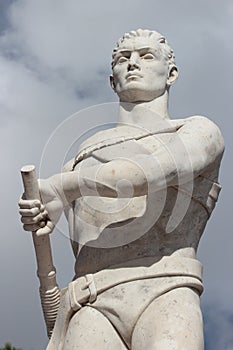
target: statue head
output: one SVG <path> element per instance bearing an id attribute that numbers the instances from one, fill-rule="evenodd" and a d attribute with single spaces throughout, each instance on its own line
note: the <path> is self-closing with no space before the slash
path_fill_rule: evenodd
<path id="1" fill-rule="evenodd" d="M 110 79 L 112 87 L 119 97 L 121 101 L 128 102 L 150 101 L 162 95 L 166 91 L 168 91 L 171 85 L 176 79 L 178 75 L 178 71 L 176 66 L 174 53 L 164 37 L 159 32 L 139 29 L 138 30 L 127 33 L 118 41 L 117 46 L 113 51 L 112 58 L 112 69 L 113 73 Z"/>

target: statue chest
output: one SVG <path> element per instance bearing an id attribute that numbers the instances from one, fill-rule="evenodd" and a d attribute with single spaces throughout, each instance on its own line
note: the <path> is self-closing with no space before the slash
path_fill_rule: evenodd
<path id="1" fill-rule="evenodd" d="M 160 151 L 160 150 L 168 145 L 174 137 L 175 137 L 173 133 L 161 133 L 163 134 L 158 134 L 140 138 L 141 139 L 136 139 L 130 140 L 107 146 L 93 152 L 92 151 L 92 156 L 101 162 L 107 162 L 117 158 L 122 157 L 127 159 L 131 159 L 136 156 L 146 154 L 144 155 L 154 154 L 156 157 L 156 152 Z"/>

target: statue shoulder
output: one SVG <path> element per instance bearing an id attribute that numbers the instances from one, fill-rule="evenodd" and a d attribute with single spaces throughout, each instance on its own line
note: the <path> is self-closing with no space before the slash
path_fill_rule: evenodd
<path id="1" fill-rule="evenodd" d="M 199 115 L 192 115 L 194 116 L 190 116 L 183 119 L 179 119 L 175 120 L 175 122 L 180 123 L 183 121 L 183 125 L 191 124 L 193 125 L 200 126 L 201 124 L 202 128 L 207 128 L 207 132 L 209 128 L 211 130 L 209 131 L 215 130 L 219 130 L 219 127 L 209 118 L 205 116 Z"/>
<path id="2" fill-rule="evenodd" d="M 208 142 L 208 139 L 213 141 L 218 142 L 219 148 L 223 148 L 221 149 L 224 150 L 224 142 L 222 134 L 219 128 L 216 123 L 214 123 L 211 119 L 206 117 L 206 116 L 197 115 L 193 115 L 182 119 L 173 120 L 172 123 L 178 127 L 178 131 L 182 132 L 182 130 L 193 132 L 194 137 L 196 133 L 201 134 L 206 137 L 206 138 Z"/>

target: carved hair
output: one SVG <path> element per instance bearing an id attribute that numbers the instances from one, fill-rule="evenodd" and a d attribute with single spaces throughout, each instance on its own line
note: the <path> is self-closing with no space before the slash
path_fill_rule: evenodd
<path id="1" fill-rule="evenodd" d="M 122 47 L 122 44 L 127 40 L 129 40 L 136 37 L 141 37 L 152 38 L 155 42 L 159 44 L 159 47 L 161 55 L 169 62 L 169 66 L 175 66 L 175 57 L 174 52 L 170 46 L 168 44 L 164 36 L 162 35 L 158 32 L 149 30 L 139 29 L 135 31 L 130 31 L 129 33 L 125 33 L 122 38 L 119 39 L 117 43 L 117 47 L 113 49 L 112 58 L 112 67 L 113 67 L 115 63 L 115 59 L 118 52 Z"/>

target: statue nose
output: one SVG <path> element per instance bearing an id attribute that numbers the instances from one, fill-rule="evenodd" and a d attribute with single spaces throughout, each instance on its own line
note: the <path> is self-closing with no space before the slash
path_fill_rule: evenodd
<path id="1" fill-rule="evenodd" d="M 136 69 L 140 70 L 140 66 L 136 59 L 131 58 L 129 61 L 128 66 L 128 71 L 130 71 Z"/>

